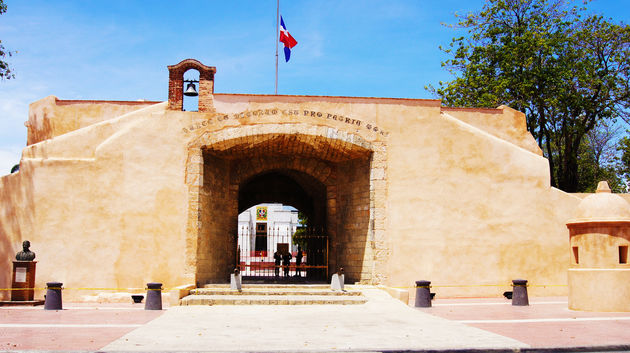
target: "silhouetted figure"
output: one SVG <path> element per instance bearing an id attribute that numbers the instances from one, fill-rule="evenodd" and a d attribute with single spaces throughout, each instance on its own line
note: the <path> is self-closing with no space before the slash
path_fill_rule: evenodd
<path id="1" fill-rule="evenodd" d="M 296 256 L 296 275 L 297 277 L 301 277 L 301 265 L 303 256 L 301 246 L 298 246 L 298 248 Z"/>
<path id="2" fill-rule="evenodd" d="M 21 261 L 33 261 L 35 257 L 35 253 L 29 250 L 30 246 L 30 241 L 26 240 L 22 242 L 23 250 L 17 253 L 16 256 L 16 260 Z"/>
<path id="3" fill-rule="evenodd" d="M 274 258 L 275 270 L 274 268 L 275 273 L 275 277 L 279 277 L 279 270 L 281 262 L 282 257 L 281 256 L 278 252 L 277 250 L 274 254 Z"/>
<path id="4" fill-rule="evenodd" d="M 282 264 L 284 268 L 284 275 L 285 277 L 289 276 L 289 271 L 290 261 L 292 258 L 292 256 L 288 251 L 282 255 Z"/>

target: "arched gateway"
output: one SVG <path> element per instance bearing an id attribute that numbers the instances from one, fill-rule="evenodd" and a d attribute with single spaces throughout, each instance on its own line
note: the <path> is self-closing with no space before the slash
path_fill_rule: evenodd
<path id="1" fill-rule="evenodd" d="M 280 202 L 295 206 L 308 214 L 314 226 L 323 230 L 328 239 L 327 265 L 329 272 L 343 266 L 350 281 L 372 282 L 379 279 L 374 272 L 374 254 L 377 249 L 373 234 L 375 221 L 382 213 L 376 211 L 374 201 L 379 193 L 385 193 L 383 185 L 378 186 L 371 182 L 380 176 L 375 173 L 375 160 L 383 160 L 382 155 L 385 151 L 382 144 L 369 143 L 357 135 L 341 133 L 335 128 L 313 124 L 295 123 L 262 123 L 221 129 L 200 133 L 188 146 L 189 155 L 186 168 L 186 180 L 189 191 L 187 246 L 188 270 L 194 274 L 197 283 L 225 281 L 235 264 L 237 221 L 238 213 L 254 205 L 264 202 Z M 278 119 L 282 118 L 280 111 L 272 108 L 270 112 L 278 111 Z"/>
<path id="2" fill-rule="evenodd" d="M 495 296 L 506 290 L 492 285 L 520 278 L 554 287 L 531 287 L 547 295 L 565 295 L 566 273 L 567 236 L 566 224 L 580 198 L 549 187 L 549 164 L 526 127 L 524 114 L 503 106 L 495 109 L 451 108 L 441 106 L 440 100 L 314 96 L 293 96 L 214 93 L 215 68 L 190 59 L 169 67 L 169 102 L 74 101 L 49 96 L 29 105 L 28 145 L 23 151 L 19 172 L 0 177 L 0 244 L 6 251 L 0 270 L 10 273 L 12 247 L 19 250 L 23 240 L 30 240 L 39 257 L 37 287 L 44 287 L 46 281 L 59 281 L 72 290 L 63 295 L 76 300 L 95 293 L 77 288 L 136 288 L 148 282 L 160 282 L 167 288 L 226 281 L 237 262 L 238 213 L 261 202 L 281 202 L 307 212 L 311 225 L 322 230 L 328 252 L 321 265 L 330 274 L 343 266 L 348 283 L 360 282 L 407 288 L 413 293 L 415 280 L 427 279 L 440 288 L 438 296 Z M 182 111 L 184 73 L 189 70 L 198 71 L 198 111 Z M 11 284 L 8 276 L 0 277 L 6 289 Z"/>

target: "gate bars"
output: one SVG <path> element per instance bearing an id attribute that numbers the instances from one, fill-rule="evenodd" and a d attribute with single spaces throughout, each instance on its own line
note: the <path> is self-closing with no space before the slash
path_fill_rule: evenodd
<path id="1" fill-rule="evenodd" d="M 284 269 L 289 268 L 288 277 L 302 277 L 306 279 L 321 280 L 328 280 L 328 237 L 323 231 L 310 228 L 298 228 L 297 232 L 293 233 L 290 227 L 273 227 L 257 230 L 248 226 L 243 226 L 238 229 L 236 260 L 237 266 L 244 277 L 254 277 L 262 279 L 279 279 L 284 277 Z M 274 261 L 274 254 L 277 250 L 280 255 L 287 252 L 291 254 L 290 264 L 286 266 L 281 263 L 277 266 Z M 296 257 L 298 250 L 298 246 L 301 246 L 303 256 L 301 265 L 296 267 Z"/>

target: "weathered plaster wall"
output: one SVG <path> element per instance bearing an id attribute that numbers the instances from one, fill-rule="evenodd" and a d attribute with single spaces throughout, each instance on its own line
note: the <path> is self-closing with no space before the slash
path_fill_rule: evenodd
<path id="1" fill-rule="evenodd" d="M 32 229 L 34 215 L 32 185 L 32 172 L 30 168 L 22 168 L 20 172 L 0 177 L 0 288 L 10 288 L 12 283 L 12 262 L 15 258 L 16 253 L 22 250 L 22 241 L 29 239 Z M 0 291 L 0 300 L 9 300 L 11 295 L 9 291 Z M 30 249 L 35 252 L 37 257 L 34 261 L 39 261 L 40 248 L 35 244 Z"/>
<path id="2" fill-rule="evenodd" d="M 500 106 L 496 109 L 478 108 L 456 108 L 442 107 L 441 110 L 445 113 L 497 137 L 536 154 L 542 156 L 542 151 L 533 137 L 527 130 L 526 123 L 525 114 L 506 106 Z"/>
<path id="3" fill-rule="evenodd" d="M 548 288 L 531 287 L 532 294 L 557 294 L 566 293 L 566 282 L 568 232 L 563 229 L 563 223 L 571 216 L 578 199 L 549 187 L 548 161 L 539 156 L 469 125 L 445 113 L 440 115 L 438 111 L 423 111 L 414 116 L 406 115 L 407 120 L 388 149 L 388 173 L 387 232 L 393 247 L 389 265 L 390 285 L 409 288 L 414 280 L 428 279 L 436 286 L 459 286 L 434 288 L 440 296 L 500 295 L 514 278 L 524 278 L 536 285 L 554 285 Z M 505 283 L 505 287 L 478 286 Z"/>
<path id="4" fill-rule="evenodd" d="M 103 121 L 117 117 L 127 113 L 133 111 L 158 103 L 159 102 L 141 101 L 90 101 L 60 100 L 54 96 L 49 96 L 40 100 L 30 104 L 28 121 L 24 123 L 28 130 L 27 139 L 27 144 L 30 145 L 39 142 Z"/>
<path id="5" fill-rule="evenodd" d="M 32 218 L 19 220 L 22 238 L 31 240 L 32 248 L 37 254 L 38 264 L 36 286 L 43 287 L 47 281 L 61 281 L 67 289 L 63 296 L 72 300 L 94 292 L 71 289 L 80 287 L 123 288 L 143 288 L 148 281 L 162 281 L 168 286 L 182 284 L 183 256 L 168 256 L 173 253 L 184 253 L 184 239 L 179 236 L 185 223 L 187 196 L 183 181 L 186 149 L 171 144 L 178 139 L 178 129 L 168 129 L 171 122 L 163 120 L 164 103 L 117 118 L 112 119 L 30 146 L 24 150 L 20 172 L 16 176 L 27 190 L 15 190 L 30 193 L 25 210 L 32 214 Z M 0 229 L 14 221 L 9 216 L 0 220 Z"/>
<path id="6" fill-rule="evenodd" d="M 213 144 L 272 133 L 314 135 L 304 141 L 302 153 L 309 153 L 308 158 L 326 158 L 315 153 L 323 141 L 338 146 L 327 151 L 353 153 L 351 145 L 372 150 L 371 161 L 355 166 L 348 164 L 334 185 L 350 187 L 343 190 L 328 188 L 328 212 L 334 208 L 338 239 L 366 239 L 366 245 L 341 241 L 338 255 L 352 246 L 365 246 L 360 272 L 361 279 L 375 280 L 389 285 L 409 288 L 415 279 L 429 279 L 436 285 L 461 285 L 438 289 L 439 296 L 476 295 L 499 295 L 508 288 L 481 287 L 468 285 L 506 283 L 517 277 L 529 279 L 532 284 L 566 285 L 568 233 L 564 225 L 580 199 L 549 187 L 548 162 L 528 147 L 524 123 L 516 118 L 513 125 L 497 120 L 484 130 L 472 118 L 468 123 L 441 109 L 438 101 L 324 97 L 287 97 L 214 94 L 215 113 L 166 111 L 166 102 L 93 124 L 25 148 L 20 173 L 2 179 L 0 227 L 4 232 L 2 240 L 18 251 L 20 242 L 28 236 L 39 258 L 37 286 L 53 280 L 64 282 L 65 287 L 143 287 L 147 281 L 161 281 L 168 287 L 192 282 L 203 247 L 203 224 L 222 214 L 203 213 L 215 205 L 202 202 L 198 196 L 204 173 L 217 166 L 206 168 L 201 153 L 191 156 L 190 147 L 209 133 Z M 531 287 L 530 294 L 565 294 L 565 287 Z M 71 298 L 86 294 L 68 289 L 63 295 Z M 234 192 L 210 186 L 204 192 Z M 318 162 L 304 169 L 315 176 Z M 366 271 L 366 256 L 372 260 L 370 271 Z M 346 207 L 346 217 L 339 217 L 342 207 Z M 364 167 L 370 172 L 365 181 Z"/>

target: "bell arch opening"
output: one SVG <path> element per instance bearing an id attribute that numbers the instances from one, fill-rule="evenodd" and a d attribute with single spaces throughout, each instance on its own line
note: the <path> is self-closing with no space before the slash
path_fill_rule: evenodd
<path id="1" fill-rule="evenodd" d="M 177 64 L 168 66 L 169 76 L 168 110 L 184 110 L 184 100 L 183 98 L 187 91 L 188 87 L 184 87 L 184 83 L 194 83 L 190 81 L 195 81 L 198 83 L 197 92 L 197 110 L 200 112 L 209 112 L 214 110 L 213 105 L 214 83 L 214 76 L 216 72 L 216 67 L 212 67 L 204 65 L 200 62 L 194 59 L 185 59 Z M 184 74 L 192 68 L 198 72 L 198 80 L 185 80 Z"/>
<path id="2" fill-rule="evenodd" d="M 187 229 L 187 273 L 198 284 L 228 282 L 230 273 L 241 263 L 239 251 L 238 214 L 250 207 L 261 203 L 276 202 L 292 206 L 306 213 L 313 228 L 319 228 L 326 237 L 327 253 L 319 277 L 325 277 L 343 267 L 348 282 L 377 283 L 382 279 L 375 266 L 386 261 L 378 247 L 384 248 L 384 206 L 377 203 L 385 192 L 384 169 L 381 163 L 385 149 L 381 145 L 374 149 L 367 143 L 356 144 L 329 135 L 326 131 L 318 135 L 296 134 L 294 130 L 289 134 L 253 134 L 243 130 L 241 136 L 231 131 L 229 139 L 221 139 L 216 136 L 206 136 L 190 147 L 185 177 L 189 188 L 189 217 Z"/>
<path id="3" fill-rule="evenodd" d="M 183 81 L 183 86 L 184 92 L 183 91 L 182 111 L 188 111 L 195 112 L 199 111 L 199 95 L 198 91 L 199 77 L 200 75 L 198 69 L 191 68 L 183 73 L 184 80 Z"/>

